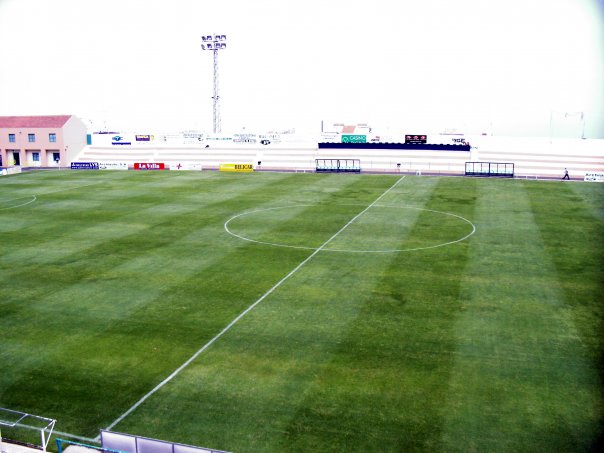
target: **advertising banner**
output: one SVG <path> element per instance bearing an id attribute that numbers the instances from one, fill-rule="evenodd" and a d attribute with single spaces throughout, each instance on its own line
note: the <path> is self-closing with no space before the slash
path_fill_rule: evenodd
<path id="1" fill-rule="evenodd" d="M 119 163 L 107 162 L 100 162 L 99 165 L 99 169 L 104 170 L 128 170 L 128 164 L 123 162 Z"/>
<path id="2" fill-rule="evenodd" d="M 405 144 L 426 144 L 427 142 L 427 136 L 425 135 L 405 135 Z"/>
<path id="3" fill-rule="evenodd" d="M 74 170 L 98 170 L 99 168 L 99 163 L 97 162 L 71 162 L 71 169 Z"/>
<path id="4" fill-rule="evenodd" d="M 246 133 L 242 133 L 244 134 L 234 134 L 233 138 L 233 142 L 236 143 L 250 144 L 254 144 L 257 142 L 257 138 L 256 134 Z"/>
<path id="5" fill-rule="evenodd" d="M 200 144 L 204 142 L 204 135 L 203 133 L 193 132 L 183 132 L 182 137 L 183 135 L 183 143 L 186 144 Z"/>
<path id="6" fill-rule="evenodd" d="M 112 136 L 112 145 L 131 145 L 131 141 L 127 140 L 124 136 L 120 135 L 116 135 Z"/>
<path id="7" fill-rule="evenodd" d="M 136 135 L 135 136 L 135 141 L 138 142 L 149 142 L 153 140 L 155 136 L 151 135 L 142 135 L 138 134 Z"/>
<path id="8" fill-rule="evenodd" d="M 367 136 L 365 135 L 354 135 L 346 134 L 341 136 L 341 142 L 344 143 L 366 143 L 367 141 Z"/>
<path id="9" fill-rule="evenodd" d="M 586 172 L 584 179 L 584 181 L 595 182 L 604 182 L 604 172 Z"/>
<path id="10" fill-rule="evenodd" d="M 254 171 L 253 166 L 253 164 L 240 164 L 229 163 L 225 164 L 220 164 L 219 169 L 220 171 L 229 172 L 252 172 Z"/>
<path id="11" fill-rule="evenodd" d="M 186 163 L 183 164 L 179 163 L 176 165 L 170 165 L 170 170 L 187 170 L 192 171 L 190 170 L 201 171 L 202 169 L 202 164 Z"/>
<path id="12" fill-rule="evenodd" d="M 165 170 L 166 168 L 165 164 L 163 163 L 134 163 L 134 170 Z"/>

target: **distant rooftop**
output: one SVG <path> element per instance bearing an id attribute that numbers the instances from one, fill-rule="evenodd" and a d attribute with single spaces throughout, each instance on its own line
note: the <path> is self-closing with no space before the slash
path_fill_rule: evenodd
<path id="1" fill-rule="evenodd" d="M 71 117 L 71 115 L 52 115 L 48 116 L 0 116 L 0 128 L 61 128 Z"/>

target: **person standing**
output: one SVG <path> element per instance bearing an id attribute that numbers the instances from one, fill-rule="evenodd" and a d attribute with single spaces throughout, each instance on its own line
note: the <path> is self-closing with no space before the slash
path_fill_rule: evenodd
<path id="1" fill-rule="evenodd" d="M 570 179 L 569 177 L 569 173 L 567 168 L 565 168 L 564 171 L 564 175 L 562 179 L 564 180 L 568 180 Z"/>

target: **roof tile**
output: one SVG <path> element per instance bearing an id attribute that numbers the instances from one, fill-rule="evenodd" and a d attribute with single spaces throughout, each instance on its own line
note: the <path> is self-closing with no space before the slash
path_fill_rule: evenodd
<path id="1" fill-rule="evenodd" d="M 52 115 L 48 116 L 0 116 L 0 128 L 61 128 L 71 117 L 71 115 Z"/>

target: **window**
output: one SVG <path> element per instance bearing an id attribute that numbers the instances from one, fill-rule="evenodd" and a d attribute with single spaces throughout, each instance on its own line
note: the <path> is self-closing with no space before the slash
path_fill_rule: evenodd
<path id="1" fill-rule="evenodd" d="M 49 142 L 56 142 L 56 133 L 49 133 Z"/>
<path id="2" fill-rule="evenodd" d="M 28 142 L 35 142 L 35 135 L 34 133 L 30 133 L 29 135 L 28 133 Z"/>
<path id="3" fill-rule="evenodd" d="M 14 143 L 16 142 L 16 139 L 15 134 L 9 134 L 9 142 Z"/>
<path id="4" fill-rule="evenodd" d="M 32 154 L 32 158 L 33 162 L 39 162 L 40 160 L 40 153 L 36 152 L 33 152 Z"/>

